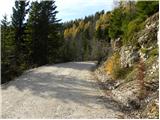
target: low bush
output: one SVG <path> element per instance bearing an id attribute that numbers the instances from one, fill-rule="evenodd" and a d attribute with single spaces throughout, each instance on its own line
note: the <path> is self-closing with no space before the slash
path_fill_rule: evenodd
<path id="1" fill-rule="evenodd" d="M 159 54 L 159 52 L 158 48 L 156 48 L 152 49 L 149 53 L 150 58 L 151 57 L 155 56 Z"/>
<path id="2" fill-rule="evenodd" d="M 146 54 L 148 51 L 148 49 L 146 48 L 142 48 L 140 49 L 142 53 Z"/>
<path id="3" fill-rule="evenodd" d="M 128 82 L 134 80 L 138 79 L 136 78 L 138 73 L 138 69 L 135 67 L 136 65 L 133 67 L 132 66 L 132 71 L 129 72 L 126 76 L 125 80 Z"/>
<path id="4" fill-rule="evenodd" d="M 133 70 L 133 67 L 128 68 L 124 68 L 118 67 L 117 68 L 113 70 L 113 75 L 115 79 L 125 79 L 129 73 Z"/>
<path id="5" fill-rule="evenodd" d="M 125 79 L 126 77 L 133 69 L 132 67 L 128 68 L 121 68 L 120 61 L 120 56 L 118 52 L 115 52 L 107 61 L 105 65 L 105 70 L 107 74 L 111 76 L 111 78 L 115 80 L 116 79 Z"/>
<path id="6" fill-rule="evenodd" d="M 146 60 L 145 64 L 146 68 L 149 68 L 155 61 L 156 60 L 158 59 L 157 56 L 151 56 Z"/>
<path id="7" fill-rule="evenodd" d="M 135 19 L 130 22 L 129 23 L 127 27 L 127 29 L 125 29 L 123 37 L 123 43 L 124 45 L 129 44 L 136 45 L 138 41 L 137 42 L 137 38 L 135 38 L 135 34 L 144 28 L 144 22 L 143 24 L 144 20 L 144 19 L 140 17 Z"/>
<path id="8" fill-rule="evenodd" d="M 120 56 L 119 53 L 112 53 L 114 54 L 110 57 L 108 59 L 105 65 L 105 70 L 107 74 L 112 76 L 113 77 L 114 68 L 115 70 L 118 65 L 119 67 L 119 60 Z"/>

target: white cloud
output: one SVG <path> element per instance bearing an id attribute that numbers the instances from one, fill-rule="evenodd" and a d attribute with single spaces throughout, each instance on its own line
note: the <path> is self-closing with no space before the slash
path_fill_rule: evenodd
<path id="1" fill-rule="evenodd" d="M 12 12 L 12 8 L 14 5 L 14 0 L 1 0 L 0 3 L 0 21 L 6 13 L 8 15 L 10 16 Z"/>

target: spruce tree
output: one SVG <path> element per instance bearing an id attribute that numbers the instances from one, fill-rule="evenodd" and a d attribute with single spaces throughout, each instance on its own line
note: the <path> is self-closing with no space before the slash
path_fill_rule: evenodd
<path id="1" fill-rule="evenodd" d="M 21 65 L 19 64 L 24 60 L 22 59 L 24 48 L 23 50 L 24 45 L 23 47 L 24 43 L 24 33 L 25 27 L 24 20 L 25 22 L 25 17 L 28 11 L 27 7 L 29 4 L 29 2 L 23 1 L 15 1 L 15 6 L 13 8 L 12 22 L 12 26 L 14 31 L 14 35 L 15 49 L 15 61 L 17 66 Z"/>
<path id="2" fill-rule="evenodd" d="M 2 20 L 1 23 L 1 47 L 2 53 L 1 51 L 2 55 L 1 53 L 2 60 L 2 62 L 4 58 L 5 60 L 6 56 L 6 51 L 7 39 L 8 34 L 7 36 L 8 33 L 8 29 L 9 23 L 7 20 L 7 16 L 5 15 Z"/>
<path id="3" fill-rule="evenodd" d="M 31 10 L 29 14 L 29 26 L 31 27 L 32 45 L 32 52 L 33 64 L 42 65 L 49 63 L 49 61 L 56 58 L 58 56 L 54 55 L 58 52 L 56 51 L 59 47 L 59 44 L 61 44 L 59 40 L 58 32 L 59 30 L 59 23 L 58 25 L 59 20 L 56 19 L 56 15 L 57 13 L 55 3 L 54 1 L 41 1 L 40 3 L 36 1 L 37 2 L 33 2 L 31 6 Z"/>
<path id="4" fill-rule="evenodd" d="M 7 75 L 8 77 L 7 71 L 9 71 L 9 67 L 10 61 L 9 62 L 8 56 L 9 52 L 8 52 L 11 46 L 10 47 L 9 40 L 9 22 L 7 20 L 7 16 L 5 15 L 2 20 L 1 23 L 1 68 L 2 66 L 1 70 L 1 73 L 2 83 L 6 82 L 8 80 Z"/>

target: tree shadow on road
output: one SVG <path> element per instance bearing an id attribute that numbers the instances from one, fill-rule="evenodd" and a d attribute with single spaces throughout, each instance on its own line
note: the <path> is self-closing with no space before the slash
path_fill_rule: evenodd
<path id="1" fill-rule="evenodd" d="M 36 72 L 32 71 L 23 75 L 16 80 L 9 83 L 9 84 L 2 86 L 2 89 L 7 89 L 11 86 L 13 86 L 20 91 L 29 90 L 33 95 L 45 98 L 57 99 L 65 103 L 71 102 L 71 101 L 77 104 L 80 104 L 89 107 L 95 107 L 91 105 L 104 105 L 104 102 L 101 96 L 97 94 L 94 94 L 93 91 L 96 90 L 97 84 L 94 80 L 85 80 L 81 78 L 79 78 L 75 76 L 61 75 L 57 75 L 53 72 Z M 110 103 L 114 101 L 110 101 L 106 102 L 105 105 L 107 109 L 112 109 L 118 111 L 120 110 L 116 107 L 118 105 L 112 103 Z"/>
<path id="2" fill-rule="evenodd" d="M 59 64 L 57 64 L 54 66 L 61 68 L 69 68 L 79 70 L 86 70 L 90 69 L 88 70 L 92 69 L 91 70 L 95 68 L 96 66 L 96 61 L 94 62 L 71 62 Z M 67 65 L 66 66 L 66 64 L 67 64 Z"/>

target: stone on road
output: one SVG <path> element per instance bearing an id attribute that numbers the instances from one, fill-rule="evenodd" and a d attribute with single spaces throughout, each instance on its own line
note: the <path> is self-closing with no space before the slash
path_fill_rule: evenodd
<path id="1" fill-rule="evenodd" d="M 26 71 L 24 74 L 12 81 L 7 84 L 1 86 L 2 100 L 2 107 L 1 114 L 2 114 L 1 118 L 42 118 L 117 118 L 123 114 L 113 107 L 112 107 L 111 103 L 102 100 L 101 91 L 98 86 L 93 76 L 91 71 L 92 67 L 96 67 L 94 62 L 68 62 L 70 63 L 65 63 L 52 65 L 48 65 Z"/>

